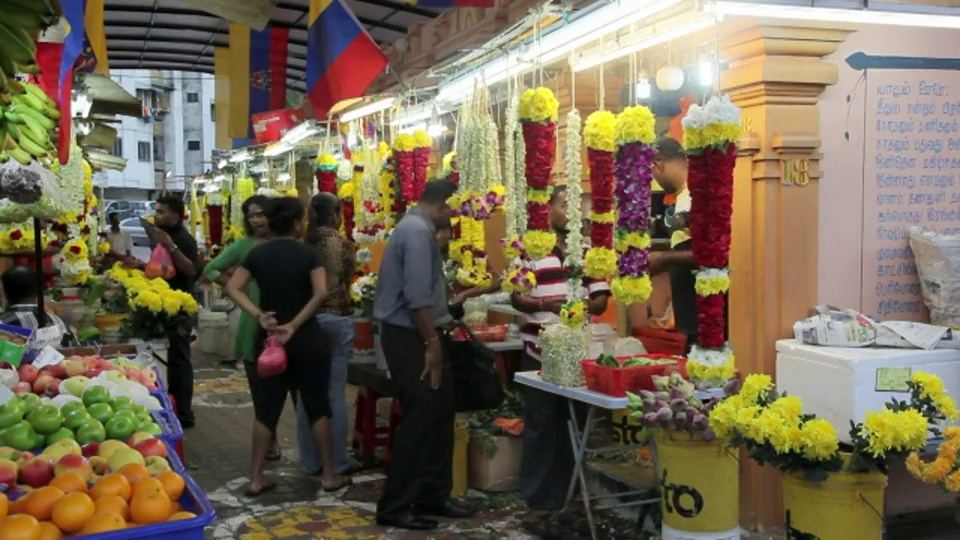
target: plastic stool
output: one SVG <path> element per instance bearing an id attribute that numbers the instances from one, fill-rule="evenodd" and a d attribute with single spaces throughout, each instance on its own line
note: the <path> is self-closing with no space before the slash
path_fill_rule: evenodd
<path id="1" fill-rule="evenodd" d="M 391 406 L 389 422 L 387 429 L 386 445 L 385 450 L 384 459 L 387 464 L 389 464 L 391 456 L 395 432 L 397 426 L 402 420 L 402 410 L 398 400 L 394 399 Z"/>
<path id="2" fill-rule="evenodd" d="M 377 448 L 387 446 L 387 440 L 386 434 L 389 429 L 377 426 L 377 403 L 380 398 L 384 397 L 375 390 L 369 387 L 360 387 L 357 398 L 355 421 L 352 446 L 355 451 L 359 451 L 360 455 L 364 457 L 373 457 Z"/>

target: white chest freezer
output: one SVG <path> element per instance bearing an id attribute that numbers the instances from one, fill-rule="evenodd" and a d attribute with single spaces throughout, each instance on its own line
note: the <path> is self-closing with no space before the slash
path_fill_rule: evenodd
<path id="1" fill-rule="evenodd" d="M 832 423 L 837 430 L 841 442 L 850 443 L 850 422 L 862 422 L 869 411 L 881 410 L 891 399 L 908 400 L 910 393 L 896 390 L 903 388 L 903 382 L 911 373 L 919 371 L 930 373 L 942 378 L 950 395 L 960 401 L 960 350 L 931 350 L 876 348 L 847 348 L 811 346 L 792 339 L 777 341 L 776 383 L 779 390 L 802 398 L 806 412 L 816 415 Z"/>

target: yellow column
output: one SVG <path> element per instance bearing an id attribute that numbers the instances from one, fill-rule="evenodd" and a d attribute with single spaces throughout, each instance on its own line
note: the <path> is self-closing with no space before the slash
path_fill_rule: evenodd
<path id="1" fill-rule="evenodd" d="M 742 109 L 745 130 L 736 167 L 731 262 L 732 283 L 729 309 L 731 337 L 740 373 L 775 373 L 775 341 L 791 336 L 793 322 L 804 318 L 817 301 L 818 245 L 818 184 L 820 180 L 820 118 L 817 100 L 825 88 L 837 82 L 838 68 L 822 58 L 836 51 L 853 27 L 802 27 L 742 18 L 723 23 L 719 47 L 720 58 L 730 66 L 720 75 L 720 88 Z M 779 477 L 771 468 L 761 468 L 742 455 L 741 492 L 741 523 L 746 527 L 763 530 L 782 524 L 782 501 Z"/>

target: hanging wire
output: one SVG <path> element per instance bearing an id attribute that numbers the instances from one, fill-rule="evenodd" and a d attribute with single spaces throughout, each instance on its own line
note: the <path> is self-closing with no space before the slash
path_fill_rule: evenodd
<path id="1" fill-rule="evenodd" d="M 602 111 L 605 110 L 605 76 L 604 78 L 605 64 L 603 56 L 604 37 L 601 37 L 600 42 L 601 61 L 598 67 L 599 71 L 599 86 L 598 90 L 599 94 L 599 99 L 598 110 Z"/>

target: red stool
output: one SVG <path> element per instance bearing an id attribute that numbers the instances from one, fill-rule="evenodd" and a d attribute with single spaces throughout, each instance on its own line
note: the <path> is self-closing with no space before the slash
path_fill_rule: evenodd
<path id="1" fill-rule="evenodd" d="M 370 457 L 374 456 L 376 449 L 387 445 L 387 439 L 386 434 L 389 428 L 379 427 L 377 423 L 377 402 L 383 396 L 370 387 L 360 387 L 357 398 L 354 432 L 352 445 L 355 451 L 359 451 L 362 457 Z"/>
<path id="2" fill-rule="evenodd" d="M 175 451 L 177 455 L 180 459 L 182 463 L 186 466 L 186 462 L 185 455 L 183 447 L 183 440 L 182 438 L 176 442 L 175 447 Z M 172 394 L 168 394 L 169 399 L 171 403 L 174 415 L 176 415 L 176 400 Z"/>
<path id="3" fill-rule="evenodd" d="M 387 464 L 389 464 L 391 457 L 394 438 L 396 428 L 402 419 L 402 410 L 398 400 L 394 399 L 391 406 L 389 422 L 387 429 L 387 435 L 384 459 Z"/>

